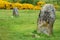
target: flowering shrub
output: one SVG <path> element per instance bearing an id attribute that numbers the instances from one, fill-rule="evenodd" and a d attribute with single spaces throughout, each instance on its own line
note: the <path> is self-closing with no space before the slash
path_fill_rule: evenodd
<path id="1" fill-rule="evenodd" d="M 45 2 L 40 1 L 36 3 L 38 4 L 36 5 L 40 5 L 41 6 L 45 4 Z"/>
<path id="2" fill-rule="evenodd" d="M 22 4 L 20 3 L 14 3 L 12 4 L 14 9 L 14 7 L 17 7 L 18 9 L 22 9 Z"/>
<path id="3" fill-rule="evenodd" d="M 7 9 L 11 9 L 12 7 L 10 6 L 12 6 L 10 2 L 6 2 L 5 0 L 4 4 L 5 2 L 5 8 Z"/>
<path id="4" fill-rule="evenodd" d="M 11 3 L 6 1 L 0 1 L 0 9 L 4 8 L 9 9 L 10 9 L 10 7 Z"/>
<path id="5" fill-rule="evenodd" d="M 30 4 L 24 3 L 22 7 L 24 8 L 22 9 L 33 9 L 34 7 L 34 5 Z"/>
<path id="6" fill-rule="evenodd" d="M 17 7 L 19 9 L 31 9 L 32 11 L 32 9 L 36 10 L 40 10 L 41 9 L 41 5 L 44 5 L 46 3 L 44 2 L 37 2 L 37 5 L 35 6 L 31 4 L 25 3 L 24 4 L 18 3 L 11 3 L 7 1 L 3 1 L 1 0 L 0 3 L 0 10 L 1 8 L 10 9 L 14 9 L 12 8 Z"/>
<path id="7" fill-rule="evenodd" d="M 55 4 L 54 6 L 56 9 L 59 8 L 59 5 Z"/>
<path id="8" fill-rule="evenodd" d="M 54 4 L 54 6 L 56 10 L 60 10 L 60 6 L 58 4 Z"/>
<path id="9" fill-rule="evenodd" d="M 2 0 L 0 2 L 0 8 L 4 8 L 5 5 Z"/>
<path id="10" fill-rule="evenodd" d="M 35 5 L 34 10 L 40 10 L 42 8 L 40 6 L 36 6 Z"/>
<path id="11" fill-rule="evenodd" d="M 11 3 L 7 1 L 0 0 L 0 9 L 14 9 L 12 8 L 17 7 L 19 9 L 27 9 L 36 10 L 40 10 L 41 8 L 41 7 L 46 3 L 41 1 L 37 2 L 37 5 L 27 4 L 29 3 L 23 3 L 23 4 L 16 2 L 18 3 Z M 54 4 L 54 7 L 58 10 L 60 10 L 60 6 L 58 4 Z"/>

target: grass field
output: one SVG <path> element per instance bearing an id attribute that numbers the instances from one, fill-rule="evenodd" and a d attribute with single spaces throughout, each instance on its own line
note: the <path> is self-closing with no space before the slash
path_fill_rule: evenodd
<path id="1" fill-rule="evenodd" d="M 19 15 L 21 16 L 17 17 L 12 17 L 12 10 L 0 10 L 0 40 L 60 40 L 60 12 L 58 10 L 56 13 L 56 20 L 54 26 L 54 30 L 53 28 L 54 32 L 54 36 L 49 37 L 42 35 L 38 38 L 39 37 L 32 37 L 31 34 L 35 29 L 36 31 L 37 23 L 37 19 L 39 12 L 39 10 L 19 10 Z"/>

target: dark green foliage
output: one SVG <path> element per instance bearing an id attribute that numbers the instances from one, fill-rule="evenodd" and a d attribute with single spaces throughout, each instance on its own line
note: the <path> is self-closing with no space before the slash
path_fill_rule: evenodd
<path id="1" fill-rule="evenodd" d="M 21 0 L 21 3 L 27 3 L 34 4 L 34 5 L 40 0 Z"/>

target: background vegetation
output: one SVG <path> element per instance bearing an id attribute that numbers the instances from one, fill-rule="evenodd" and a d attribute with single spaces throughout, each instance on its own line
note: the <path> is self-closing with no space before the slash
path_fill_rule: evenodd
<path id="1" fill-rule="evenodd" d="M 1 0 L 0 3 L 0 9 L 14 9 L 12 8 L 17 7 L 19 9 L 29 9 L 36 10 L 40 10 L 43 5 L 47 3 L 53 4 L 56 9 L 59 10 L 60 10 L 60 1 L 58 0 Z"/>

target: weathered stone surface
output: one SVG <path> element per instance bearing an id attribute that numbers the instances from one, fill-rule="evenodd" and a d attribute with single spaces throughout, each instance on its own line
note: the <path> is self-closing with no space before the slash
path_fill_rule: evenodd
<path id="1" fill-rule="evenodd" d="M 19 16 L 17 7 L 16 7 L 14 8 L 13 9 L 13 16 Z"/>
<path id="2" fill-rule="evenodd" d="M 53 25 L 55 21 L 55 9 L 53 5 L 51 4 L 45 4 L 42 8 L 39 14 L 38 20 L 37 25 L 38 23 L 37 32 L 39 33 L 43 33 L 49 36 L 50 35 L 52 35 L 53 31 Z"/>

